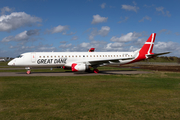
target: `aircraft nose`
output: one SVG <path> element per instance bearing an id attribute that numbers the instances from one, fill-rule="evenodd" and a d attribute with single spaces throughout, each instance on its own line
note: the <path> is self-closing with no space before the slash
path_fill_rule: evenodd
<path id="1" fill-rule="evenodd" d="M 9 63 L 8 61 L 8 66 L 11 66 L 12 65 L 12 61 L 10 61 Z"/>
<path id="2" fill-rule="evenodd" d="M 8 65 L 8 66 L 12 66 L 15 65 L 14 60 L 13 60 L 9 62 Z"/>

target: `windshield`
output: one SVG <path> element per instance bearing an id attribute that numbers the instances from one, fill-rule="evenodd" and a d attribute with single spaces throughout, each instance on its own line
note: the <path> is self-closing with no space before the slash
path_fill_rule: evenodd
<path id="1" fill-rule="evenodd" d="M 20 55 L 15 58 L 22 58 L 23 56 L 24 55 Z"/>

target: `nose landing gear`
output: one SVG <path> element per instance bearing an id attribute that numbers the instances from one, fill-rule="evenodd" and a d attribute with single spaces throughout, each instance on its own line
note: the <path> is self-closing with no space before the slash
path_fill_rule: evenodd
<path id="1" fill-rule="evenodd" d="M 24 68 L 28 71 L 25 73 L 30 74 L 31 74 L 31 72 L 30 67 L 28 67 Z"/>

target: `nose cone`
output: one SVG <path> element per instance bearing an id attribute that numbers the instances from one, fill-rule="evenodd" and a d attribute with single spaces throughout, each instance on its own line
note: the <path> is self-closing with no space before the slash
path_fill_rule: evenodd
<path id="1" fill-rule="evenodd" d="M 14 60 L 11 60 L 8 64 L 8 66 L 12 66 L 15 65 Z"/>
<path id="2" fill-rule="evenodd" d="M 8 61 L 8 66 L 11 66 L 12 65 L 12 61 L 10 61 L 9 63 Z"/>

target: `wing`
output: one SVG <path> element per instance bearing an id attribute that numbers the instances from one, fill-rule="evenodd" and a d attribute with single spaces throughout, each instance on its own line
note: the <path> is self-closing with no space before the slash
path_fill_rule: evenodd
<path id="1" fill-rule="evenodd" d="M 119 63 L 120 61 L 118 60 L 130 60 L 134 59 L 134 57 L 130 57 L 128 58 L 122 58 L 112 59 L 98 60 L 89 60 L 88 63 L 92 65 L 106 65 L 112 63 Z"/>

